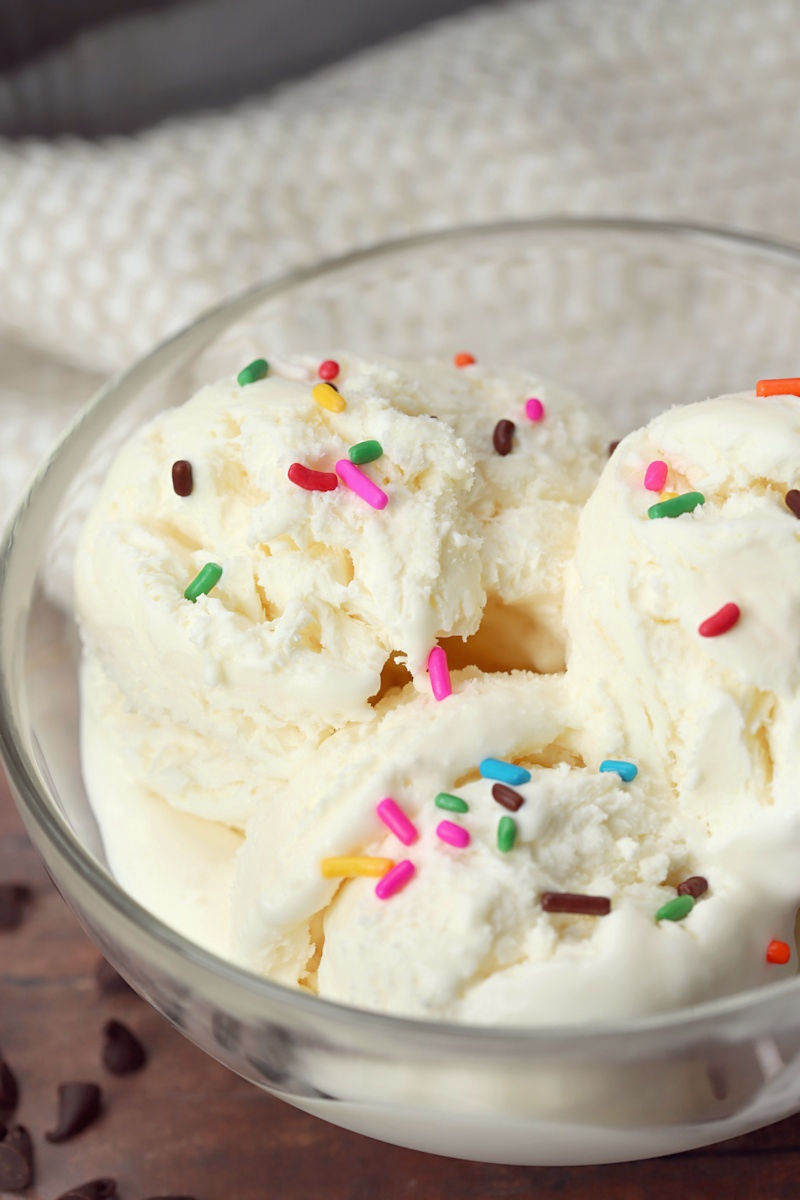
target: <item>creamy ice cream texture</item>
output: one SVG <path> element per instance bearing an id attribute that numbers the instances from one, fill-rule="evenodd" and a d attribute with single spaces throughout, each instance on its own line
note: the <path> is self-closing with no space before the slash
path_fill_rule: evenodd
<path id="1" fill-rule="evenodd" d="M 800 527 L 784 501 L 800 457 L 800 399 L 743 394 L 672 410 L 622 441 L 600 476 L 603 442 L 574 397 L 531 376 L 361 360 L 342 354 L 338 384 L 347 407 L 335 414 L 313 402 L 314 365 L 243 387 L 226 380 L 158 418 L 121 452 L 85 529 L 75 569 L 84 640 L 84 770 L 113 868 L 125 887 L 186 933 L 258 971 L 340 1001 L 408 1015 L 488 1023 L 552 1023 L 631 1016 L 725 994 L 795 970 L 765 960 L 770 941 L 793 942 L 800 812 L 792 796 L 796 692 Z M 367 437 L 379 440 L 384 454 L 364 469 L 390 498 L 379 513 L 350 491 L 306 492 L 286 480 L 292 460 L 329 473 L 348 446 Z M 325 878 L 320 864 L 342 855 L 411 862 L 415 873 L 389 900 L 376 897 L 374 877 Z M 523 768 L 511 810 L 478 765 L 489 757 Z M 435 701 L 424 666 L 437 641 L 450 657 L 454 695 Z M 577 893 L 607 900 L 608 915 L 545 911 L 545 894 Z M 678 921 L 654 917 L 694 875 L 710 883 Z M 210 559 L 224 568 L 219 585 L 192 605 L 181 594 L 189 579 Z M 669 493 L 701 492 L 705 502 L 680 516 L 651 518 L 648 509 Z M 407 846 L 382 822 L 376 806 L 390 796 L 415 827 Z M 195 489 L 189 498 L 173 493 L 168 468 L 179 457 L 194 463 Z M 699 623 L 732 602 L 740 619 L 720 637 L 702 637 Z M 490 434 L 502 417 L 517 423 L 510 454 L 497 454 Z M 667 463 L 666 493 L 643 486 L 651 461 Z M 532 394 L 544 400 L 544 420 L 526 421 L 523 404 Z M 608 758 L 637 764 L 635 779 L 599 767 Z M 167 882 L 152 864 L 175 859 L 184 865 Z M 457 826 L 466 846 L 442 840 L 441 821 Z M 436 806 L 441 792 L 459 798 L 458 813 Z"/>

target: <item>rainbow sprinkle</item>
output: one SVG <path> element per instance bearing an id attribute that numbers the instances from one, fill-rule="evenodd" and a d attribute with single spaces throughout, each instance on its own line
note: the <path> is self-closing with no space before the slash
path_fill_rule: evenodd
<path id="1" fill-rule="evenodd" d="M 319 364 L 317 372 L 320 379 L 327 382 L 333 381 L 338 375 L 340 371 L 340 367 L 338 362 L 334 360 L 325 360 Z"/>
<path id="2" fill-rule="evenodd" d="M 414 875 L 416 869 L 413 863 L 406 859 L 399 862 L 384 875 L 376 884 L 375 893 L 379 899 L 386 900 L 404 888 Z"/>
<path id="3" fill-rule="evenodd" d="M 386 797 L 376 807 L 376 811 L 379 818 L 404 845 L 410 845 L 417 839 L 418 835 L 417 829 L 393 799 Z"/>
<path id="4" fill-rule="evenodd" d="M 462 368 L 474 364 L 476 361 L 475 357 L 471 354 L 467 352 L 459 352 L 454 355 L 453 360 L 454 365 L 458 368 Z"/>
<path id="5" fill-rule="evenodd" d="M 663 920 L 672 921 L 680 921 L 690 914 L 695 905 L 695 898 L 690 894 L 679 895 L 668 901 L 657 910 L 654 918 L 658 922 Z"/>
<path id="6" fill-rule="evenodd" d="M 369 439 L 358 443 L 350 447 L 348 451 L 348 457 L 351 462 L 358 465 L 363 465 L 376 460 L 383 455 L 383 449 L 381 445 L 377 440 Z"/>
<path id="7" fill-rule="evenodd" d="M 768 944 L 765 957 L 768 963 L 782 965 L 790 961 L 791 954 L 791 950 L 789 945 L 784 941 L 773 939 Z"/>
<path id="8" fill-rule="evenodd" d="M 436 826 L 436 833 L 439 838 L 446 843 L 456 848 L 462 849 L 469 845 L 471 838 L 469 832 L 461 826 L 447 820 L 443 820 Z"/>
<path id="9" fill-rule="evenodd" d="M 479 772 L 482 777 L 499 781 L 513 786 L 517 786 L 529 782 L 532 774 L 526 768 L 491 757 L 486 757 L 479 763 Z"/>
<path id="10" fill-rule="evenodd" d="M 497 830 L 497 845 L 499 850 L 504 853 L 509 852 L 513 847 L 515 843 L 517 830 L 516 823 L 512 817 L 508 816 L 504 816 L 499 819 Z"/>
<path id="11" fill-rule="evenodd" d="M 269 366 L 267 360 L 260 358 L 253 361 L 241 370 L 237 376 L 237 383 L 242 387 L 263 379 L 268 374 Z"/>
<path id="12" fill-rule="evenodd" d="M 469 807 L 466 801 L 459 797 L 448 793 L 438 793 L 434 802 L 437 807 L 443 810 L 458 813 L 465 813 L 469 811 Z"/>
<path id="13" fill-rule="evenodd" d="M 602 761 L 598 770 L 602 773 L 615 773 L 625 782 L 630 782 L 635 778 L 638 773 L 638 768 L 634 763 L 623 760 L 609 760 Z"/>
<path id="14" fill-rule="evenodd" d="M 697 507 L 705 503 L 705 498 L 702 493 L 692 491 L 668 498 L 649 507 L 648 512 L 649 519 L 674 518 L 693 511 Z"/>
<path id="15" fill-rule="evenodd" d="M 427 662 L 427 668 L 434 697 L 438 702 L 452 695 L 452 686 L 446 653 L 442 647 L 436 646 L 430 651 Z"/>
<path id="16" fill-rule="evenodd" d="M 644 488 L 650 491 L 661 492 L 664 488 L 668 474 L 668 464 L 662 460 L 653 460 L 649 464 L 645 472 L 644 479 Z"/>
<path id="17" fill-rule="evenodd" d="M 338 479 L 335 473 L 318 471 L 296 462 L 290 465 L 287 472 L 289 480 L 297 486 L 305 490 L 326 492 L 334 490 L 338 487 Z"/>
<path id="18" fill-rule="evenodd" d="M 335 465 L 335 470 L 345 485 L 353 491 L 374 509 L 381 510 L 388 505 L 388 495 L 370 479 L 353 463 L 346 459 L 339 459 Z"/>
<path id="19" fill-rule="evenodd" d="M 194 604 L 201 595 L 207 594 L 214 588 L 221 578 L 223 570 L 219 564 L 212 562 L 207 562 L 186 588 L 183 594 L 185 598 Z"/>
<path id="20" fill-rule="evenodd" d="M 756 385 L 756 396 L 760 398 L 776 395 L 789 395 L 800 396 L 800 378 L 794 377 L 787 378 L 763 379 L 758 381 Z"/>
<path id="21" fill-rule="evenodd" d="M 741 614 L 740 606 L 730 601 L 724 605 L 716 612 L 704 620 L 698 627 L 698 633 L 704 637 L 717 637 L 731 630 L 739 621 Z"/>
<path id="22" fill-rule="evenodd" d="M 329 411 L 337 413 L 343 411 L 346 406 L 344 399 L 336 388 L 328 383 L 322 382 L 315 385 L 312 389 L 312 398 L 319 406 Z"/>
<path id="23" fill-rule="evenodd" d="M 545 409 L 541 400 L 536 397 L 529 397 L 525 403 L 525 413 L 529 420 L 536 423 L 542 421 L 545 415 Z"/>
<path id="24" fill-rule="evenodd" d="M 323 877 L 328 878 L 351 877 L 361 876 L 382 877 L 395 866 L 394 860 L 388 858 L 364 856 L 337 856 L 322 859 L 320 864 Z"/>

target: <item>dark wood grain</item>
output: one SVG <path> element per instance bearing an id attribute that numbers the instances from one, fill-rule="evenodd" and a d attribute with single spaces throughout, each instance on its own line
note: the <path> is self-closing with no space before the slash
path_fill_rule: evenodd
<path id="1" fill-rule="evenodd" d="M 716 1147 L 671 1158 L 600 1167 L 515 1168 L 454 1161 L 387 1146 L 329 1126 L 257 1091 L 194 1048 L 135 996 L 100 997 L 93 978 L 98 955 L 52 887 L 23 832 L 3 781 L 0 785 L 0 881 L 29 881 L 37 891 L 20 930 L 0 935 L 0 1046 L 18 1074 L 22 1095 L 19 1118 L 31 1130 L 37 1149 L 37 1185 L 26 1194 L 34 1200 L 52 1200 L 70 1185 L 104 1174 L 119 1180 L 121 1200 L 171 1193 L 192 1194 L 199 1200 L 505 1200 L 512 1197 L 557 1197 L 561 1200 L 792 1200 L 800 1199 L 800 1116 Z M 104 1089 L 106 1111 L 99 1122 L 66 1145 L 49 1145 L 42 1135 L 54 1124 L 57 1081 L 94 1078 Z M 110 1077 L 100 1066 L 100 1029 L 111 1015 L 129 1024 L 147 1046 L 151 1061 L 141 1073 L 125 1078 Z"/>

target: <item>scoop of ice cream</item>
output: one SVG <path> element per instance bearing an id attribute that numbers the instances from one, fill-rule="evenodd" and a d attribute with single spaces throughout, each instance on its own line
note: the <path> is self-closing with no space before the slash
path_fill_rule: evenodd
<path id="1" fill-rule="evenodd" d="M 108 682 L 104 694 L 107 711 L 119 713 L 151 765 L 146 785 L 178 807 L 241 827 L 274 780 L 283 780 L 335 730 L 350 721 L 370 721 L 379 696 L 413 674 L 424 688 L 426 658 L 438 639 L 457 665 L 462 660 L 507 667 L 514 658 L 546 668 L 564 657 L 560 615 L 564 550 L 571 549 L 580 501 L 597 469 L 599 438 L 571 396 L 549 389 L 547 420 L 522 426 L 511 455 L 499 456 L 491 443 L 495 412 L 519 412 L 537 381 L 524 375 L 472 378 L 453 367 L 371 364 L 342 357 L 341 412 L 317 404 L 310 370 L 294 364 L 289 378 L 274 374 L 243 387 L 230 380 L 205 388 L 182 407 L 163 413 L 133 437 L 114 463 L 83 531 L 75 566 L 77 608 L 87 650 Z M 354 443 L 377 440 L 383 453 L 362 470 L 389 498 L 378 511 L 342 482 L 332 491 L 308 491 L 287 477 L 292 462 L 330 475 Z M 499 513 L 507 505 L 527 528 L 509 573 L 508 610 L 495 563 L 507 538 Z M 208 561 L 223 569 L 214 589 L 190 602 L 183 591 Z M 192 494 L 175 494 L 170 469 L 177 459 L 192 464 Z"/>
<path id="2" fill-rule="evenodd" d="M 434 415 L 451 427 L 466 446 L 477 470 L 469 507 L 480 525 L 482 581 L 487 597 L 479 630 L 465 648 L 456 638 L 447 645 L 454 665 L 477 664 L 489 670 L 526 668 L 552 672 L 564 668 L 564 636 L 562 609 L 564 569 L 573 552 L 578 511 L 592 491 L 605 461 L 607 441 L 597 418 L 566 388 L 529 372 L 507 370 L 500 373 L 478 363 L 456 370 L 443 363 L 410 364 L 388 359 L 374 362 L 345 353 L 338 356 L 347 395 L 366 398 L 378 392 L 400 411 L 417 416 Z M 500 420 L 513 422 L 512 450 L 505 456 L 495 452 L 492 433 Z M 528 400 L 538 401 L 539 407 L 526 408 Z M 531 421 L 528 410 L 539 418 Z"/>
<path id="3" fill-rule="evenodd" d="M 569 673 L 591 754 L 632 758 L 646 775 L 668 780 L 682 809 L 705 820 L 711 830 L 730 828 L 768 806 L 795 806 L 800 718 L 800 524 L 784 499 L 800 478 L 800 400 L 794 397 L 759 398 L 744 392 L 670 410 L 621 442 L 580 518 L 578 546 L 567 590 L 566 615 L 570 635 Z M 649 509 L 664 497 L 643 487 L 645 471 L 652 460 L 668 464 L 668 493 L 700 492 L 705 501 L 682 515 L 649 517 Z M 741 612 L 735 624 L 715 637 L 700 625 L 729 604 Z"/>
<path id="4" fill-rule="evenodd" d="M 439 707 L 409 690 L 364 737 L 346 729 L 329 740 L 315 762 L 258 811 L 239 856 L 232 900 L 234 952 L 246 965 L 330 999 L 402 1015 L 490 1024 L 553 1023 L 629 1016 L 669 1008 L 762 982 L 769 976 L 763 950 L 771 937 L 791 936 L 794 857 L 775 835 L 760 831 L 776 869 L 766 878 L 753 862 L 749 835 L 717 840 L 674 807 L 669 789 L 658 777 L 627 782 L 580 759 L 581 732 L 571 721 L 571 694 L 564 678 L 519 676 L 461 679 L 456 694 Z M 373 878 L 327 879 L 321 872 L 326 857 L 359 855 L 412 862 L 416 872 L 403 889 L 382 901 Z M 521 804 L 512 812 L 496 798 L 494 783 L 477 770 L 482 757 L 499 757 L 527 769 L 531 777 L 513 787 Z M 655 918 L 683 879 L 704 873 L 714 882 L 685 923 Z M 543 894 L 572 893 L 608 900 L 608 914 L 546 912 Z M 407 846 L 381 822 L 376 806 L 390 796 L 415 826 L 416 839 Z M 438 836 L 443 819 L 469 834 L 468 845 L 453 845 Z M 443 791 L 464 801 L 467 811 L 455 813 L 438 808 L 434 798 Z M 499 821 L 514 821 L 513 847 L 498 844 Z"/>

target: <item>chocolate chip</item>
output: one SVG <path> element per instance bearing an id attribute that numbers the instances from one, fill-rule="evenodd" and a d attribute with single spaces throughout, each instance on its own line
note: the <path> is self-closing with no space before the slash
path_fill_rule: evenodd
<path id="1" fill-rule="evenodd" d="M 12 931 L 18 928 L 22 920 L 24 906 L 32 899 L 32 890 L 24 884 L 9 883 L 0 885 L 0 931 Z"/>
<path id="2" fill-rule="evenodd" d="M 0 1124 L 0 1191 L 19 1192 L 30 1186 L 34 1178 L 32 1142 L 26 1129 L 19 1125 L 8 1127 Z"/>
<path id="3" fill-rule="evenodd" d="M 95 971 L 95 978 L 99 991 L 104 995 L 114 995 L 134 992 L 127 982 L 106 959 L 102 958 L 98 961 Z"/>
<path id="4" fill-rule="evenodd" d="M 113 1074 L 121 1076 L 132 1073 L 140 1069 L 146 1064 L 147 1058 L 145 1050 L 138 1038 L 122 1022 L 111 1020 L 105 1024 L 103 1031 L 104 1041 L 102 1052 L 102 1062 L 106 1069 Z"/>
<path id="5" fill-rule="evenodd" d="M 0 1057 L 0 1123 L 7 1123 L 13 1115 L 16 1109 L 18 1101 L 18 1087 L 16 1079 L 7 1062 Z"/>
<path id="6" fill-rule="evenodd" d="M 59 1196 L 56 1200 L 113 1200 L 117 1195 L 117 1184 L 113 1178 L 98 1178 L 75 1186 Z"/>
<path id="7" fill-rule="evenodd" d="M 101 1091 L 98 1085 L 90 1082 L 69 1082 L 58 1085 L 59 1113 L 56 1129 L 45 1133 L 47 1140 L 53 1143 L 61 1143 L 78 1134 L 92 1123 L 100 1115 L 101 1099 Z"/>
<path id="8" fill-rule="evenodd" d="M 507 419 L 502 419 L 497 422 L 493 432 L 493 444 L 496 451 L 499 455 L 504 456 L 508 455 L 512 448 L 513 437 L 515 430 L 515 423 Z"/>

